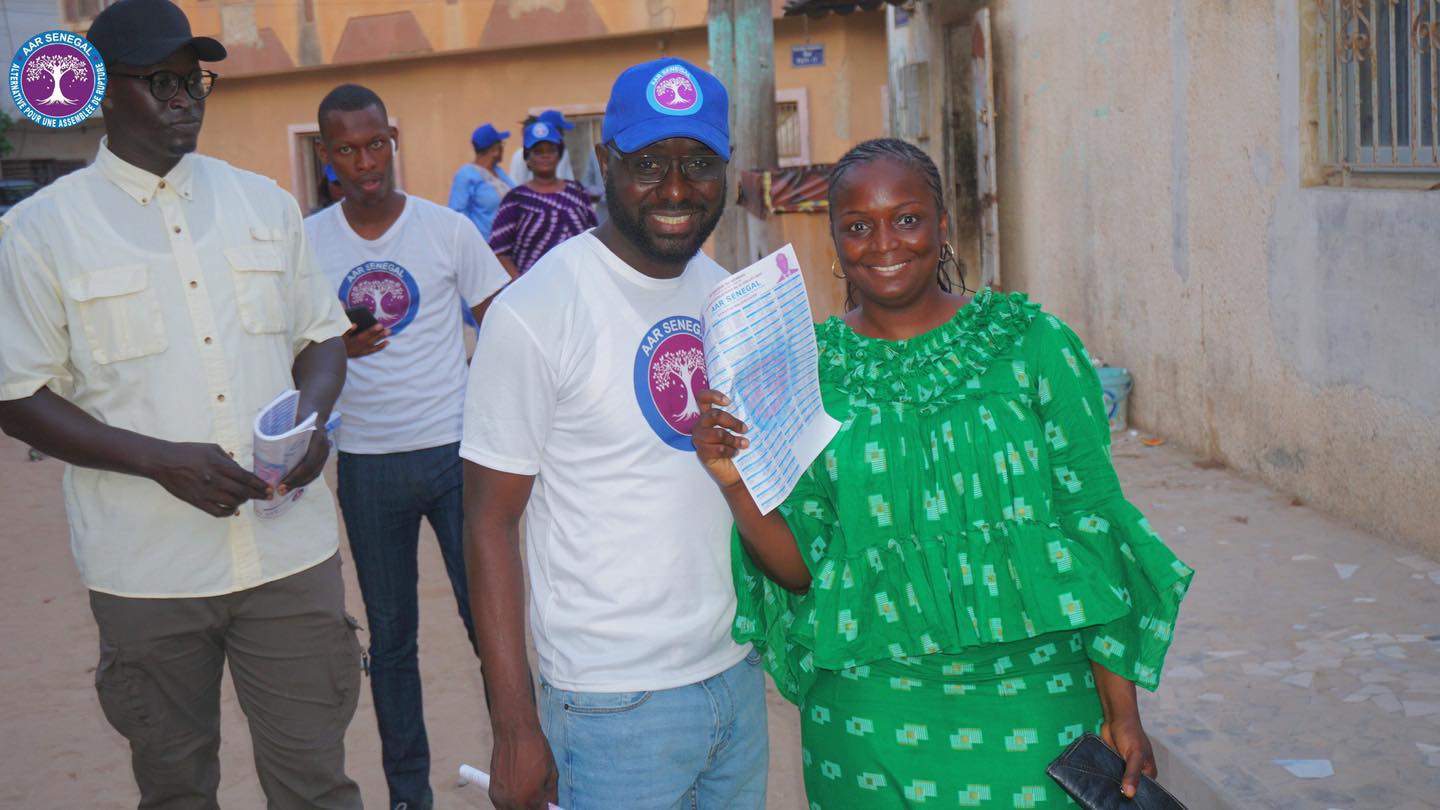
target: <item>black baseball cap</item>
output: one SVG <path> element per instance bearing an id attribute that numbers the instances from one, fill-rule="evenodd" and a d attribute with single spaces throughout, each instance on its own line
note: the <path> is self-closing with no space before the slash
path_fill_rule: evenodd
<path id="1" fill-rule="evenodd" d="M 214 38 L 193 36 L 188 19 L 180 8 L 168 0 L 118 0 L 95 17 L 85 38 L 95 46 L 105 63 L 117 62 L 139 66 L 148 66 L 162 61 L 186 45 L 194 46 L 199 61 L 220 62 L 228 56 L 225 47 Z"/>

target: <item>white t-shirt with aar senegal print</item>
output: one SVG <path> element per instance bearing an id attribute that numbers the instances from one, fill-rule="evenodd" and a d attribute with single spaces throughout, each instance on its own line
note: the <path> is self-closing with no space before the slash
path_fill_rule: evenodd
<path id="1" fill-rule="evenodd" d="M 694 396 L 706 386 L 699 318 L 707 292 L 727 274 L 715 261 L 698 254 L 677 279 L 654 279 L 631 268 L 588 232 L 561 243 L 496 298 L 487 314 L 470 370 L 461 455 L 472 462 L 503 472 L 537 476 L 526 512 L 527 570 L 531 587 L 530 620 L 544 678 L 564 690 L 607 692 L 657 690 L 695 683 L 737 664 L 748 652 L 730 639 L 735 603 L 730 570 L 730 513 L 719 491 L 695 457 L 688 433 L 700 417 Z"/>

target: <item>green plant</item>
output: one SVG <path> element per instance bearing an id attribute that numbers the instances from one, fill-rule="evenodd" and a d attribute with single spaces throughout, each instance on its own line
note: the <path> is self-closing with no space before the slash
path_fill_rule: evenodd
<path id="1" fill-rule="evenodd" d="M 12 127 L 14 123 L 14 119 L 3 111 L 0 111 L 0 158 L 13 152 L 13 147 L 8 140 L 8 132 Z"/>

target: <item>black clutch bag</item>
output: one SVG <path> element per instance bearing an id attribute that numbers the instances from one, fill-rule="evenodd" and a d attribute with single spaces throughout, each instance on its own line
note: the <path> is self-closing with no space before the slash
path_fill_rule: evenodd
<path id="1" fill-rule="evenodd" d="M 1046 773 L 1052 778 L 1085 810 L 1186 810 L 1183 804 L 1156 782 L 1142 774 L 1134 797 L 1127 799 L 1120 790 L 1125 767 L 1123 758 L 1092 733 L 1086 733 L 1071 745 L 1046 768 Z"/>

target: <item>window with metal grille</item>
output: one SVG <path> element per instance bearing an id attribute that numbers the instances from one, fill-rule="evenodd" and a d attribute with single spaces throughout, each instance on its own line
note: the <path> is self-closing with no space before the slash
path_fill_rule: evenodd
<path id="1" fill-rule="evenodd" d="M 1440 173 L 1440 0 L 1327 0 L 1324 23 L 1318 27 L 1321 98 L 1325 106 L 1320 117 L 1322 146 L 1329 162 L 1347 172 Z"/>
<path id="2" fill-rule="evenodd" d="M 796 166 L 810 163 L 808 105 L 808 94 L 806 88 L 776 88 L 775 116 L 777 151 L 777 162 L 779 166 Z"/>
<path id="3" fill-rule="evenodd" d="M 0 176 L 7 180 L 24 180 L 33 182 L 36 186 L 45 186 L 64 175 L 85 167 L 85 162 L 81 160 L 47 159 L 0 159 Z"/>
<path id="4" fill-rule="evenodd" d="M 895 106 L 892 112 L 893 128 L 897 137 L 913 142 L 919 142 L 929 139 L 930 77 L 930 62 L 918 62 L 904 65 L 899 68 L 897 76 L 899 86 L 893 100 Z"/>
<path id="5" fill-rule="evenodd" d="M 801 149 L 799 107 L 798 102 L 777 102 L 775 111 L 776 125 L 777 155 L 781 160 L 800 157 Z"/>
<path id="6" fill-rule="evenodd" d="M 573 125 L 573 129 L 565 131 L 563 135 L 565 141 L 566 157 L 570 162 L 575 178 L 584 185 L 597 191 L 604 185 L 599 175 L 599 168 L 597 160 L 594 156 L 594 147 L 602 141 L 603 114 L 566 114 L 566 120 Z"/>

